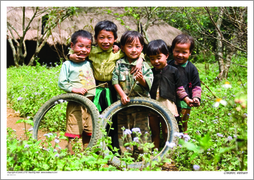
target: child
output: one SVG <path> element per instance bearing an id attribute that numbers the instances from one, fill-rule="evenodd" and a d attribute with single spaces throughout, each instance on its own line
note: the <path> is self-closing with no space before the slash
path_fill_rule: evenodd
<path id="1" fill-rule="evenodd" d="M 94 76 L 96 80 L 96 85 L 98 85 L 107 82 L 108 86 L 107 88 L 101 87 L 96 88 L 96 94 L 94 99 L 94 103 L 98 109 L 100 113 L 109 106 L 113 102 L 117 101 L 116 92 L 111 82 L 112 78 L 112 73 L 115 66 L 116 61 L 124 56 L 124 54 L 121 50 L 116 53 L 112 53 L 114 43 L 117 39 L 117 26 L 113 22 L 105 20 L 106 21 L 101 21 L 96 24 L 95 29 L 95 33 L 94 37 L 96 42 L 98 46 L 92 48 L 91 52 L 89 56 L 89 61 L 91 59 L 94 70 Z M 115 130 L 110 130 L 109 135 L 112 139 L 112 146 L 118 148 L 117 127 L 117 121 L 114 116 L 112 120 L 113 122 L 112 126 Z M 78 62 L 84 58 L 75 54 L 70 54 L 69 59 L 75 62 Z M 141 66 L 143 59 L 139 58 L 137 65 L 137 69 L 141 69 Z M 134 66 L 132 73 L 136 70 Z M 109 127 L 108 125 L 107 130 L 108 132 Z"/>
<path id="2" fill-rule="evenodd" d="M 162 103 L 164 106 L 168 108 L 177 119 L 179 116 L 176 105 L 176 97 L 182 99 L 188 104 L 192 106 L 192 104 L 190 104 L 192 101 L 187 95 L 185 91 L 179 78 L 178 70 L 174 67 L 167 64 L 167 60 L 169 53 L 166 43 L 162 40 L 154 40 L 149 43 L 147 49 L 147 54 L 153 67 L 152 71 L 154 75 L 154 79 L 150 93 L 151 98 L 155 99 Z M 161 122 L 163 137 L 166 142 L 167 136 L 167 128 L 165 123 L 163 119 L 159 116 L 157 114 L 151 113 L 149 117 L 149 124 L 151 129 L 152 135 L 152 141 L 154 142 L 155 148 L 159 149 L 160 141 L 160 124 Z"/>
<path id="3" fill-rule="evenodd" d="M 79 94 L 84 95 L 91 100 L 92 100 L 95 95 L 95 89 L 87 91 L 87 89 L 96 86 L 91 63 L 87 59 L 91 50 L 92 39 L 92 35 L 88 32 L 83 30 L 79 30 L 74 33 L 71 38 L 71 48 L 75 54 L 81 57 L 84 60 L 77 63 L 70 61 L 65 61 L 63 64 L 60 72 L 58 84 L 60 88 L 67 92 L 71 92 Z M 66 123 L 66 131 L 65 136 L 69 137 L 68 138 L 68 148 L 70 153 L 74 154 L 71 143 L 71 139 L 78 138 L 82 137 L 82 141 L 85 148 L 90 140 L 92 132 L 92 123 L 91 116 L 83 106 L 74 102 L 68 102 L 67 106 L 66 115 L 67 122 Z"/>
<path id="4" fill-rule="evenodd" d="M 135 31 L 126 31 L 122 36 L 120 42 L 122 51 L 125 53 L 125 57 L 117 61 L 113 73 L 112 82 L 117 92 L 117 96 L 123 105 L 125 105 L 131 100 L 127 97 L 134 97 L 140 95 L 147 97 L 149 97 L 149 92 L 152 85 L 153 75 L 150 66 L 145 62 L 142 63 L 142 67 L 140 71 L 137 71 L 133 74 L 130 73 L 132 66 L 136 66 L 138 59 L 143 49 L 144 45 L 144 40 L 143 36 L 139 33 Z M 121 111 L 117 114 L 118 124 L 118 131 L 119 145 L 122 152 L 126 150 L 123 146 L 124 142 L 121 137 L 123 133 L 122 130 L 123 125 L 126 129 L 130 129 L 135 127 L 139 127 L 149 133 L 148 120 L 148 115 L 147 110 L 135 107 L 136 108 L 128 108 Z M 131 93 L 130 91 L 133 85 L 135 85 Z M 141 140 L 145 141 L 144 135 Z"/>
<path id="5" fill-rule="evenodd" d="M 193 99 L 193 106 L 200 106 L 201 98 L 201 85 L 199 77 L 199 74 L 195 66 L 189 61 L 188 60 L 193 50 L 195 43 L 194 45 L 194 40 L 191 36 L 184 34 L 180 34 L 173 40 L 171 50 L 172 48 L 173 56 L 173 60 L 168 61 L 168 64 L 173 66 L 177 68 L 179 72 L 180 78 L 185 90 L 190 98 Z M 177 105 L 181 118 L 181 122 L 183 127 L 182 131 L 186 133 L 183 134 L 187 134 L 187 122 L 189 118 L 191 107 L 191 106 L 185 103 L 179 99 L 177 99 Z"/>

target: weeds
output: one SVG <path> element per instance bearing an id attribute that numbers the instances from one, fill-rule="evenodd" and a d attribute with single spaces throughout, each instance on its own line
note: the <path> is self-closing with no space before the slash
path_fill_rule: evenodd
<path id="1" fill-rule="evenodd" d="M 217 81 L 218 68 L 216 64 L 210 64 L 209 69 L 205 69 L 203 64 L 196 64 L 199 70 L 200 78 L 218 98 L 216 99 L 206 87 L 202 86 L 202 99 L 200 107 L 192 109 L 188 125 L 188 132 L 189 138 L 183 139 L 182 135 L 176 134 L 179 138 L 178 145 L 170 144 L 169 146 L 173 148 L 172 159 L 180 171 L 247 171 L 248 167 L 247 130 L 248 123 L 247 102 L 247 69 L 234 65 L 230 69 L 228 78 L 222 81 Z M 53 110 L 48 119 L 45 120 L 42 127 L 48 129 L 52 134 L 45 135 L 47 139 L 44 141 L 36 141 L 31 138 L 31 132 L 26 130 L 27 140 L 22 140 L 17 138 L 13 129 L 7 129 L 7 170 L 12 171 L 83 171 L 87 170 L 92 171 L 117 171 L 132 170 L 125 166 L 118 168 L 108 164 L 109 160 L 118 155 L 117 150 L 105 152 L 106 150 L 102 148 L 102 144 L 110 148 L 110 138 L 107 136 L 103 136 L 94 147 L 81 152 L 78 147 L 75 155 L 70 155 L 66 149 L 62 149 L 56 144 L 53 148 L 51 142 L 61 140 L 63 134 L 58 136 L 54 132 L 58 131 L 65 132 L 65 123 L 64 119 L 59 119 L 65 112 L 65 107 L 60 107 L 57 109 Z M 52 67 L 40 66 L 38 65 L 34 67 L 26 66 L 17 68 L 13 67 L 7 69 L 7 98 L 13 109 L 20 112 L 21 116 L 25 117 L 29 116 L 31 120 L 40 107 L 51 98 L 64 92 L 58 88 L 57 83 L 60 70 L 60 66 Z M 154 171 L 161 170 L 160 166 L 162 162 L 151 162 L 151 166 L 141 170 Z M 120 157 L 122 162 L 130 163 L 133 159 L 130 154 L 126 153 Z M 149 161 L 151 154 L 151 147 L 147 145 L 147 157 L 142 157 Z M 246 64 L 246 59 L 239 59 L 235 60 L 238 64 Z M 50 118 L 54 118 L 54 121 L 59 123 L 53 124 Z M 134 140 L 132 146 L 137 145 Z M 24 123 L 24 120 L 18 121 Z"/>

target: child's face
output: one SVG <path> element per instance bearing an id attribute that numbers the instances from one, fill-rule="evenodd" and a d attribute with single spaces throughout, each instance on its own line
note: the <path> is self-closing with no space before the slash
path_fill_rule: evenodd
<path id="1" fill-rule="evenodd" d="M 173 57 L 175 61 L 176 64 L 179 65 L 184 64 L 186 63 L 188 59 L 191 54 L 190 49 L 190 45 L 191 45 L 190 43 L 186 43 L 182 44 L 178 43 L 179 44 L 176 44 L 174 49 L 173 50 Z"/>
<path id="2" fill-rule="evenodd" d="M 143 49 L 143 47 L 140 42 L 138 38 L 136 38 L 130 43 L 126 43 L 122 48 L 122 50 L 126 55 L 129 61 L 131 61 L 131 62 L 139 57 Z"/>
<path id="3" fill-rule="evenodd" d="M 91 40 L 87 38 L 84 38 L 80 36 L 79 37 L 78 35 L 76 44 L 71 43 L 71 47 L 74 52 L 74 54 L 78 54 L 76 55 L 83 57 L 85 61 L 85 59 L 88 55 L 89 56 L 91 49 Z"/>
<path id="4" fill-rule="evenodd" d="M 162 53 L 155 55 L 151 55 L 149 56 L 150 60 L 151 63 L 153 67 L 157 70 L 162 70 L 167 64 L 167 59 L 169 55 L 166 55 Z"/>
<path id="5" fill-rule="evenodd" d="M 96 39 L 95 40 L 100 48 L 105 51 L 109 50 L 114 44 L 114 43 L 116 40 L 114 37 L 114 35 L 112 31 L 101 30 L 98 35 Z"/>

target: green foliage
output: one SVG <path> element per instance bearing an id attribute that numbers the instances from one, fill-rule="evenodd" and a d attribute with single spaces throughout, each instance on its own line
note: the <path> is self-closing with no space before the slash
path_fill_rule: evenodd
<path id="1" fill-rule="evenodd" d="M 187 142 L 181 139 L 179 141 L 180 146 L 178 146 L 173 158 L 180 170 L 193 170 L 193 165 L 199 165 L 201 171 L 213 171 L 217 170 L 222 171 L 247 171 L 247 115 L 247 69 L 239 66 L 232 65 L 231 71 L 229 73 L 229 78 L 221 82 L 215 79 L 218 73 L 218 65 L 209 64 L 209 70 L 205 70 L 204 64 L 195 64 L 199 70 L 200 78 L 218 98 L 216 99 L 208 89 L 202 86 L 202 99 L 200 107 L 192 109 L 188 123 L 188 134 L 191 138 L 191 140 Z M 247 59 L 232 59 L 240 64 L 244 64 Z"/>
<path id="2" fill-rule="evenodd" d="M 106 136 L 105 128 L 101 128 L 102 132 L 105 136 L 98 140 L 96 145 L 91 148 L 87 148 L 81 151 L 81 144 L 77 143 L 77 139 L 72 141 L 73 151 L 76 153 L 73 155 L 69 154 L 67 149 L 62 149 L 59 145 L 60 141 L 64 138 L 64 132 L 60 132 L 58 136 L 56 133 L 50 133 L 44 134 L 47 140 L 40 140 L 38 141 L 32 138 L 30 130 L 26 132 L 28 136 L 27 140 L 18 139 L 16 135 L 16 131 L 8 127 L 7 132 L 7 171 L 129 171 L 138 170 L 140 169 L 131 169 L 127 167 L 115 167 L 107 163 L 112 160 L 114 156 L 120 156 L 116 153 L 112 153 L 118 151 L 117 147 L 112 151 L 104 149 L 105 145 L 106 146 L 110 147 L 111 141 L 110 137 Z M 162 166 L 163 160 L 158 162 L 153 162 L 150 166 L 140 170 L 146 170 L 155 171 L 160 169 L 159 165 Z M 131 157 L 126 154 L 125 153 L 124 158 L 120 158 L 122 162 L 126 162 L 126 164 L 133 162 Z M 149 155 L 146 159 L 150 159 Z"/>
<path id="3" fill-rule="evenodd" d="M 247 119 L 248 115 L 247 110 L 247 68 L 232 64 L 228 78 L 220 82 L 216 78 L 219 72 L 217 64 L 206 64 L 195 64 L 199 71 L 201 81 L 210 89 L 208 89 L 202 84 L 202 96 L 201 107 L 191 109 L 190 118 L 188 124 L 188 134 L 191 139 L 186 142 L 179 138 L 179 145 L 174 148 L 172 159 L 181 171 L 190 171 L 194 170 L 194 165 L 198 165 L 200 171 L 247 171 L 248 167 L 247 156 L 248 156 L 247 141 Z M 11 171 L 28 170 L 36 170 L 40 171 L 47 170 L 73 171 L 80 170 L 98 170 L 102 171 L 133 170 L 125 167 L 118 169 L 112 166 L 105 167 L 106 161 L 118 155 L 116 150 L 107 152 L 105 158 L 101 152 L 101 144 L 104 144 L 110 148 L 110 138 L 106 135 L 96 143 L 98 144 L 89 151 L 80 152 L 80 146 L 74 146 L 77 154 L 72 156 L 65 150 L 61 150 L 57 147 L 52 147 L 50 142 L 56 138 L 63 138 L 65 123 L 65 119 L 57 119 L 63 116 L 56 113 L 64 114 L 65 108 L 64 106 L 52 111 L 47 121 L 45 121 L 43 127 L 54 132 L 58 131 L 63 132 L 58 136 L 52 132 L 53 136 L 45 142 L 39 142 L 32 140 L 27 130 L 27 140 L 18 140 L 13 130 L 8 129 L 7 140 L 7 169 Z M 22 119 L 19 123 L 29 122 L 41 106 L 49 99 L 64 92 L 58 88 L 57 83 L 60 70 L 60 66 L 53 67 L 39 66 L 34 67 L 26 66 L 7 68 L 7 98 L 13 109 L 19 111 L 24 117 L 29 116 L 28 120 Z M 150 167 L 145 168 L 141 170 L 154 171 L 160 170 L 162 162 L 152 162 Z M 234 58 L 232 62 L 246 66 L 246 58 Z M 129 163 L 134 158 L 125 153 L 121 158 L 125 162 Z M 52 118 L 61 123 L 52 124 Z M 146 146 L 148 153 L 152 147 L 148 145 Z M 145 157 L 148 162 L 149 160 L 150 152 Z M 43 150 L 42 145 L 43 144 L 48 151 Z M 54 149 L 58 151 L 59 157 L 55 157 L 57 153 Z M 135 145 L 139 146 L 141 145 L 131 142 Z M 213 95 L 217 96 L 217 100 Z M 100 130 L 105 134 L 104 130 Z M 30 145 L 28 149 L 27 144 Z"/>
<path id="4" fill-rule="evenodd" d="M 103 158 L 102 156 L 97 154 L 89 149 L 81 153 L 77 153 L 74 155 L 70 155 L 67 151 L 67 149 L 61 149 L 58 143 L 61 141 L 58 136 L 54 133 L 45 134 L 47 140 L 39 141 L 36 140 L 31 137 L 31 133 L 29 133 L 29 139 L 25 140 L 17 139 L 16 135 L 14 130 L 8 128 L 7 131 L 7 170 L 10 171 L 83 171 L 87 170 L 92 171 L 98 170 L 103 171 L 117 171 L 116 167 L 110 165 L 107 167 L 103 167 L 107 162 L 109 158 L 107 157 Z M 52 147 L 52 141 L 55 141 L 55 145 Z"/>
<path id="5" fill-rule="evenodd" d="M 66 92 L 61 90 L 58 86 L 58 79 L 60 71 L 60 66 L 56 64 L 56 67 L 50 67 L 42 66 L 38 65 L 34 67 L 29 66 L 13 67 L 8 68 L 7 73 L 7 96 L 8 100 L 12 107 L 15 111 L 19 111 L 21 116 L 26 117 L 33 117 L 44 103 L 53 97 Z M 44 118 L 40 127 L 48 129 L 52 131 L 65 129 L 65 119 L 64 117 L 66 109 L 66 103 L 62 103 L 61 105 L 56 106 L 49 111 Z M 51 121 L 53 117 L 56 121 Z"/>
<path id="6" fill-rule="evenodd" d="M 223 57 L 227 57 L 229 48 L 234 46 L 240 48 L 239 51 L 243 52 L 247 52 L 247 11 L 244 7 L 208 7 L 206 10 L 206 7 L 159 7 L 156 13 L 158 17 L 166 22 L 170 25 L 180 30 L 184 33 L 188 33 L 190 35 L 195 38 L 196 47 L 191 55 L 194 55 L 195 61 L 202 62 L 208 62 L 207 59 L 211 60 L 211 56 L 218 55 L 217 48 L 217 29 L 215 25 L 219 17 L 220 12 L 223 11 L 221 16 L 222 20 L 221 26 L 219 28 L 220 32 L 223 36 L 223 38 L 228 42 L 222 41 L 223 46 L 222 49 Z M 247 57 L 246 54 L 242 54 L 242 56 Z M 234 38 L 238 39 L 235 43 Z"/>

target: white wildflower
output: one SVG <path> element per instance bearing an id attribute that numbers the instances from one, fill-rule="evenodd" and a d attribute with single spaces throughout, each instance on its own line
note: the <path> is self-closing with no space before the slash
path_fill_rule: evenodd
<path id="1" fill-rule="evenodd" d="M 166 145 L 167 146 L 171 148 L 175 147 L 177 145 L 173 142 L 170 142 L 170 144 L 167 140 Z"/>

